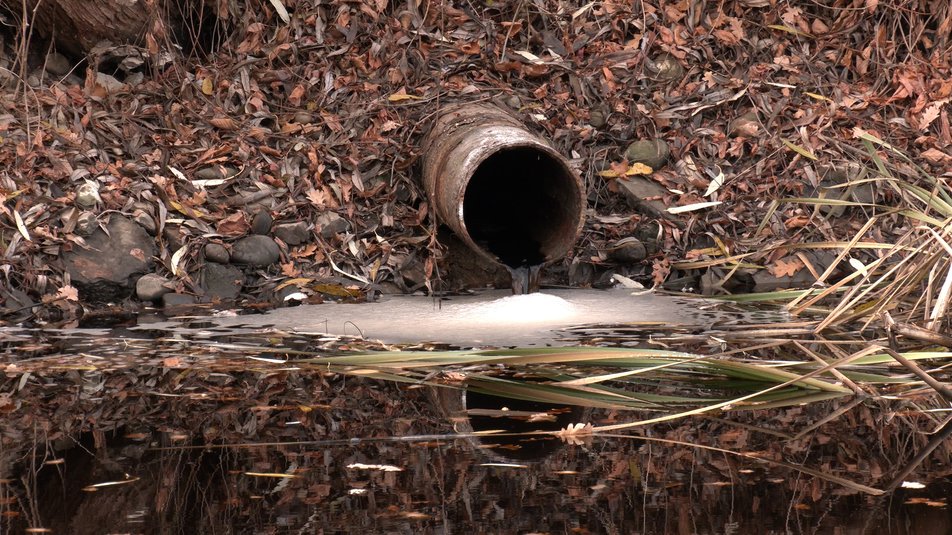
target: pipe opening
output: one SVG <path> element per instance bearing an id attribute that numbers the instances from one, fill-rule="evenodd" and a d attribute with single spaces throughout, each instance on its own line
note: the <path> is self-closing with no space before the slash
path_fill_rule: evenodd
<path id="1" fill-rule="evenodd" d="M 467 185 L 463 205 L 463 217 L 465 228 L 474 242 L 507 266 L 514 267 L 538 265 L 562 256 L 572 248 L 581 211 L 581 194 L 575 177 L 558 158 L 536 147 L 514 147 L 500 150 L 488 157 L 477 167 Z"/>

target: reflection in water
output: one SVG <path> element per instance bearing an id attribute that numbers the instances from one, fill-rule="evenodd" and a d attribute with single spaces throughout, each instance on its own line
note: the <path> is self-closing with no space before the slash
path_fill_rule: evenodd
<path id="1" fill-rule="evenodd" d="M 923 491 L 902 491 L 892 499 L 845 495 L 788 477 L 730 463 L 719 457 L 696 456 L 694 471 L 679 471 L 679 457 L 689 460 L 696 455 L 691 450 L 626 443 L 595 443 L 587 448 L 563 448 L 545 460 L 514 468 L 484 462 L 467 442 L 439 441 L 420 444 L 363 444 L 356 446 L 161 450 L 149 449 L 134 457 L 126 456 L 121 437 L 95 448 L 75 447 L 64 455 L 61 467 L 43 466 L 25 494 L 36 503 L 35 522 L 57 533 L 90 534 L 108 532 L 153 533 L 249 533 L 294 530 L 298 532 L 415 532 L 546 533 L 831 533 L 835 532 L 924 534 L 946 533 L 952 519 L 947 501 L 952 485 L 949 480 Z M 122 480 L 128 472 L 139 479 L 127 485 L 104 486 L 95 492 L 83 491 L 84 483 Z M 363 466 L 395 466 L 401 471 L 386 471 Z M 7 519 L 7 530 L 24 524 Z M 722 475 L 708 480 L 711 471 Z"/>
<path id="2" fill-rule="evenodd" d="M 629 439 L 596 439 L 569 445 L 528 444 L 507 445 L 493 437 L 480 441 L 467 434 L 485 424 L 498 429 L 500 401 L 466 393 L 466 407 L 458 390 L 407 388 L 371 381 L 318 378 L 281 374 L 252 386 L 246 397 L 233 397 L 226 386 L 217 402 L 163 396 L 124 404 L 144 426 L 77 436 L 78 440 L 38 441 L 25 456 L 7 457 L 0 489 L 3 532 L 17 532 L 29 525 L 75 534 L 111 532 L 152 533 L 366 532 L 489 533 L 823 533 L 842 532 L 912 534 L 946 532 L 952 520 L 947 502 L 952 480 L 939 480 L 922 490 L 902 490 L 890 497 L 870 497 L 788 469 L 689 447 Z M 867 483 L 889 480 L 893 468 L 916 454 L 882 450 L 881 440 L 899 424 L 876 421 L 878 428 L 868 427 L 874 405 L 859 404 L 800 440 L 785 432 L 794 411 L 750 411 L 730 414 L 731 420 L 697 418 L 645 429 L 651 437 L 717 445 L 799 463 Z M 533 419 L 555 426 L 545 414 L 571 421 L 579 414 L 505 401 L 520 426 Z M 934 452 L 908 478 L 915 480 L 927 472 L 941 473 L 950 452 Z M 796 417 L 805 422 L 822 422 L 838 405 L 825 403 L 802 408 Z M 619 418 L 619 414 L 600 411 L 583 417 L 602 424 Z M 179 387 L 191 393 L 199 383 L 185 377 Z M 918 441 L 914 433 L 900 440 Z"/>
<path id="3" fill-rule="evenodd" d="M 58 533 L 313 533 L 317 532 L 486 533 L 947 533 L 952 523 L 948 497 L 952 491 L 952 448 L 938 410 L 948 405 L 915 390 L 891 390 L 902 400 L 866 399 L 815 402 L 782 410 L 737 410 L 639 427 L 627 438 L 592 437 L 566 442 L 536 434 L 528 442 L 475 434 L 480 430 L 516 427 L 555 430 L 574 422 L 607 425 L 659 416 L 657 411 L 570 410 L 550 404 L 528 405 L 450 388 L 386 382 L 329 373 L 318 366 L 295 365 L 295 348 L 311 355 L 384 345 L 227 325 L 221 317 L 190 327 L 179 324 L 167 332 L 160 323 L 121 331 L 0 331 L 4 373 L 0 382 L 0 533 L 19 533 L 32 526 Z M 523 298 L 547 300 L 536 314 L 552 319 L 570 315 L 595 318 L 599 301 L 540 294 L 460 303 L 451 312 L 462 329 L 479 314 L 501 317 Z M 560 330 L 576 344 L 672 344 L 627 325 L 576 326 Z M 927 485 L 873 497 L 806 472 L 685 444 L 703 445 L 787 463 L 880 489 L 917 481 Z M 701 330 L 682 337 L 725 352 L 726 337 Z M 732 321 L 730 313 L 695 311 L 691 318 L 722 326 Z M 515 372 L 488 365 L 464 372 L 470 385 L 477 373 L 500 378 Z M 683 317 L 690 307 L 665 308 L 656 302 L 646 310 Z M 281 319 L 288 325 L 314 325 L 313 309 L 292 324 L 293 315 Z M 548 344 L 556 337 L 549 332 L 532 340 Z"/>

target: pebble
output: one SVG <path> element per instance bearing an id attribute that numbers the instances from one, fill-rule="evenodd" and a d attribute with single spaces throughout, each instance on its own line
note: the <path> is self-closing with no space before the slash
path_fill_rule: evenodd
<path id="1" fill-rule="evenodd" d="M 267 236 L 259 235 L 253 235 L 241 239 L 234 244 L 232 248 L 231 257 L 232 262 L 239 264 L 244 264 L 256 267 L 264 267 L 275 263 L 280 260 L 280 250 L 274 240 Z"/>
<path id="2" fill-rule="evenodd" d="M 141 276 L 136 283 L 136 294 L 139 300 L 154 302 L 160 300 L 162 296 L 172 291 L 168 286 L 169 280 L 159 275 L 152 273 Z"/>
<path id="3" fill-rule="evenodd" d="M 268 234 L 271 230 L 273 219 L 269 211 L 267 210 L 260 210 L 254 214 L 251 224 L 251 230 L 253 234 L 264 235 Z"/>
<path id="4" fill-rule="evenodd" d="M 227 248 L 220 244 L 216 243 L 207 243 L 204 248 L 204 255 L 206 260 L 223 264 L 228 264 L 230 261 L 230 254 L 227 249 Z"/>
<path id="5" fill-rule="evenodd" d="M 273 234 L 289 246 L 295 246 L 307 242 L 310 238 L 310 234 L 307 223 L 302 221 L 298 222 L 278 224 L 273 227 Z"/>

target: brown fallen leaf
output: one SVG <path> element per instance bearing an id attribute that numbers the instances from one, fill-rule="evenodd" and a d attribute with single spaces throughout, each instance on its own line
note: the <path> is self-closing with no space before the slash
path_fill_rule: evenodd
<path id="1" fill-rule="evenodd" d="M 799 258 L 793 257 L 788 259 L 779 259 L 772 265 L 768 268 L 768 272 L 777 277 L 792 276 L 805 266 Z"/>

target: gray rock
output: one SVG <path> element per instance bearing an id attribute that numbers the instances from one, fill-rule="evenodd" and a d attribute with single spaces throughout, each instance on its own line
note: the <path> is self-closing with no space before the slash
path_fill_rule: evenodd
<path id="1" fill-rule="evenodd" d="M 588 121 L 591 126 L 597 129 L 604 127 L 607 123 L 608 116 L 610 115 L 610 110 L 605 106 L 592 109 L 590 113 L 589 121 Z"/>
<path id="2" fill-rule="evenodd" d="M 761 270 L 753 275 L 754 287 L 753 292 L 766 292 L 784 289 L 788 289 L 809 288 L 816 280 L 808 269 L 802 268 L 791 276 L 776 276 L 770 273 L 766 270 Z"/>
<path id="3" fill-rule="evenodd" d="M 124 83 L 120 81 L 115 77 L 101 72 L 95 72 L 95 83 L 99 86 L 108 94 L 115 94 L 125 90 L 129 87 Z"/>
<path id="4" fill-rule="evenodd" d="M 314 115 L 308 112 L 304 111 L 298 111 L 294 116 L 294 122 L 301 124 L 309 124 L 314 122 Z"/>
<path id="5" fill-rule="evenodd" d="M 293 284 L 282 287 L 274 293 L 274 300 L 277 306 L 281 307 L 296 306 L 301 304 L 302 300 L 294 298 L 295 294 L 302 293 L 299 287 Z"/>
<path id="6" fill-rule="evenodd" d="M 79 216 L 76 223 L 75 232 L 81 236 L 89 236 L 99 228 L 98 220 L 95 214 L 88 211 L 84 211 Z"/>
<path id="7" fill-rule="evenodd" d="M 122 299 L 131 295 L 136 282 L 142 274 L 150 272 L 153 264 L 152 258 L 156 253 L 154 241 L 141 226 L 128 218 L 114 215 L 107 225 L 108 234 L 101 229 L 97 229 L 85 239 L 88 248 L 76 247 L 62 255 L 64 266 L 83 299 L 93 302 L 104 302 Z"/>
<path id="8" fill-rule="evenodd" d="M 280 260 L 280 250 L 276 243 L 270 237 L 259 235 L 253 235 L 241 239 L 232 246 L 231 261 L 238 264 L 246 264 L 251 266 L 260 267 L 267 266 L 275 263 Z"/>
<path id="9" fill-rule="evenodd" d="M 647 257 L 647 252 L 644 244 L 633 236 L 616 241 L 606 250 L 609 259 L 619 263 L 626 264 L 637 262 L 643 260 Z"/>
<path id="10" fill-rule="evenodd" d="M 186 294 L 172 293 L 167 293 L 162 296 L 162 303 L 163 307 L 168 308 L 194 305 L 197 301 L 195 296 Z"/>
<path id="11" fill-rule="evenodd" d="M 659 184 L 646 178 L 638 176 L 627 178 L 620 178 L 615 181 L 631 207 L 653 217 L 667 217 L 671 215 L 666 211 L 667 207 L 663 201 L 663 196 L 669 192 Z"/>
<path id="12" fill-rule="evenodd" d="M 47 55 L 45 66 L 46 71 L 55 76 L 64 76 L 72 70 L 74 66 L 72 62 L 63 55 L 55 52 Z"/>
<path id="13" fill-rule="evenodd" d="M 273 219 L 269 211 L 265 210 L 260 210 L 254 214 L 251 223 L 251 230 L 253 234 L 264 235 L 270 232 L 273 221 Z"/>
<path id="14" fill-rule="evenodd" d="M 163 234 L 163 238 L 165 239 L 168 250 L 174 252 L 179 250 L 185 244 L 186 234 L 185 230 L 183 229 L 181 225 L 167 225 L 164 227 Z"/>
<path id="15" fill-rule="evenodd" d="M 677 81 L 683 78 L 685 73 L 685 69 L 675 57 L 668 53 L 662 53 L 645 63 L 648 71 L 656 80 L 663 82 L 670 82 Z"/>
<path id="16" fill-rule="evenodd" d="M 226 300 L 231 300 L 237 298 L 244 283 L 245 277 L 242 271 L 234 266 L 221 264 L 214 262 L 209 262 L 204 266 L 203 277 L 203 287 L 207 296 L 215 299 Z"/>
<path id="17" fill-rule="evenodd" d="M 574 287 L 590 287 L 594 282 L 596 275 L 595 267 L 591 263 L 582 261 L 574 261 L 569 268 L 569 284 Z"/>
<path id="18" fill-rule="evenodd" d="M 78 207 L 86 209 L 95 207 L 98 203 L 102 202 L 99 193 L 99 186 L 97 182 L 87 179 L 85 182 L 77 187 L 75 197 L 75 202 Z"/>
<path id="19" fill-rule="evenodd" d="M 157 233 L 157 226 L 155 220 L 151 215 L 147 213 L 142 211 L 138 211 L 135 216 L 136 223 L 143 227 L 151 236 L 155 236 Z"/>
<path id="20" fill-rule="evenodd" d="M 821 199 L 828 199 L 871 203 L 875 201 L 875 195 L 871 184 L 865 184 L 855 185 L 856 182 L 866 178 L 866 173 L 865 169 L 854 163 L 844 165 L 821 168 L 821 180 L 814 195 Z M 832 217 L 841 217 L 849 207 L 842 205 L 835 205 L 819 204 L 818 209 L 822 214 Z"/>
<path id="21" fill-rule="evenodd" d="M 218 166 L 210 166 L 206 167 L 203 167 L 197 170 L 194 175 L 196 179 L 205 180 L 210 180 L 223 179 L 224 175 Z"/>
<path id="22" fill-rule="evenodd" d="M 223 264 L 228 264 L 230 261 L 230 254 L 227 249 L 227 248 L 220 244 L 216 243 L 207 243 L 204 248 L 204 255 L 206 260 Z"/>
<path id="23" fill-rule="evenodd" d="M 732 136 L 748 138 L 758 137 L 761 132 L 759 115 L 755 112 L 748 112 L 736 118 L 729 123 L 728 134 Z"/>
<path id="24" fill-rule="evenodd" d="M 636 162 L 645 164 L 653 170 L 657 170 L 664 166 L 670 155 L 670 149 L 667 143 L 661 139 L 643 140 L 632 142 L 627 148 L 625 152 L 626 159 L 630 162 Z"/>
<path id="25" fill-rule="evenodd" d="M 307 223 L 303 222 L 297 222 L 293 223 L 284 223 L 273 226 L 273 234 L 287 244 L 292 246 L 304 243 L 310 240 L 310 234 Z"/>
<path id="26" fill-rule="evenodd" d="M 350 223 L 335 212 L 325 212 L 316 218 L 315 223 L 319 233 L 322 237 L 327 238 L 333 237 L 336 234 L 347 231 L 350 227 Z"/>
<path id="27" fill-rule="evenodd" d="M 169 288 L 169 280 L 159 275 L 152 273 L 141 276 L 136 283 L 136 295 L 142 301 L 158 301 L 165 294 L 171 292 L 171 288 Z"/>

